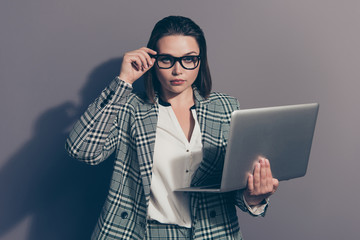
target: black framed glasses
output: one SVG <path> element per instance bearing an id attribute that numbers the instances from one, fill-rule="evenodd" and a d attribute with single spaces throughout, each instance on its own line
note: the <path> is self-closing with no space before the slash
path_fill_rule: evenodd
<path id="1" fill-rule="evenodd" d="M 178 61 L 183 68 L 188 70 L 192 70 L 198 67 L 200 60 L 200 56 L 198 55 L 189 55 L 181 57 L 175 57 L 170 55 L 164 54 L 161 54 L 157 55 L 151 55 L 151 57 L 155 57 L 157 66 L 161 69 L 168 69 L 172 68 L 177 61 Z"/>

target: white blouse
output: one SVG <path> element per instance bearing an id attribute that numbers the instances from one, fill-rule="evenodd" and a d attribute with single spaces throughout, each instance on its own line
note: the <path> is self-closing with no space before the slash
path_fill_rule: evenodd
<path id="1" fill-rule="evenodd" d="M 176 189 L 190 186 L 191 180 L 194 173 L 197 169 L 202 159 L 202 147 L 200 127 L 196 116 L 196 112 L 194 108 L 190 109 L 195 122 L 194 128 L 189 142 L 182 129 L 170 104 L 164 103 L 159 105 L 159 112 L 154 151 L 152 174 L 150 199 L 148 210 L 148 218 L 155 220 L 161 223 L 174 224 L 189 228 L 191 227 L 191 220 L 189 198 L 188 194 L 184 192 L 173 192 Z"/>

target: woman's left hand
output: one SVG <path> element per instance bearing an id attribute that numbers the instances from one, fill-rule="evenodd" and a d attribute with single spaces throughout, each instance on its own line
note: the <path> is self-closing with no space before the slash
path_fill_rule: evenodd
<path id="1" fill-rule="evenodd" d="M 277 189 L 279 185 L 279 181 L 271 176 L 272 174 L 269 160 L 263 157 L 259 157 L 259 162 L 256 163 L 255 168 L 253 174 L 249 174 L 248 181 L 248 186 L 244 192 L 244 196 L 247 203 L 251 206 L 257 205 L 261 203 L 265 199 L 274 193 Z"/>

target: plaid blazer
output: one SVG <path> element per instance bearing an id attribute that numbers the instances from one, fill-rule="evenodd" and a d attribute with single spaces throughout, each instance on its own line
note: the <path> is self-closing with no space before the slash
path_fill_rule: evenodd
<path id="1" fill-rule="evenodd" d="M 146 226 L 147 208 L 150 196 L 150 189 L 154 147 L 157 123 L 158 107 L 158 99 L 156 98 L 156 104 L 151 103 L 143 97 L 131 93 L 132 87 L 116 77 L 108 87 L 104 89 L 99 97 L 92 103 L 74 126 L 66 142 L 66 148 L 71 156 L 92 165 L 98 164 L 104 160 L 116 150 L 116 157 L 109 192 L 91 239 L 144 239 L 146 235 Z M 194 87 L 195 105 L 202 136 L 203 150 L 203 160 L 194 175 L 191 185 L 195 186 L 207 182 L 218 181 L 221 175 L 224 157 L 229 131 L 229 124 L 232 111 L 239 108 L 238 102 L 235 98 L 219 93 L 212 93 L 206 100 L 201 96 L 196 88 Z M 200 193 L 191 193 L 190 197 L 193 239 L 242 239 L 236 212 L 235 205 L 244 211 L 248 211 L 243 200 L 241 190 L 222 194 Z"/>

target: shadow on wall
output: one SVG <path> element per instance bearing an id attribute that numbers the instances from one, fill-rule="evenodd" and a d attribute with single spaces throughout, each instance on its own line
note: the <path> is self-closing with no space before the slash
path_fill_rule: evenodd
<path id="1" fill-rule="evenodd" d="M 27 240 L 73 240 L 89 239 L 95 225 L 108 191 L 113 165 L 113 156 L 98 166 L 88 166 L 75 160 L 68 156 L 64 148 L 66 138 L 69 130 L 74 123 L 86 109 L 89 104 L 99 95 L 101 91 L 118 73 L 122 62 L 121 57 L 108 61 L 98 66 L 91 72 L 85 85 L 81 91 L 81 103 L 77 106 L 71 102 L 65 102 L 44 112 L 36 121 L 32 138 L 11 157 L 0 171 L 0 238 L 8 232 L 27 216 L 32 215 L 31 224 Z M 138 80 L 134 85 L 134 91 L 138 92 L 144 89 L 142 80 Z"/>

